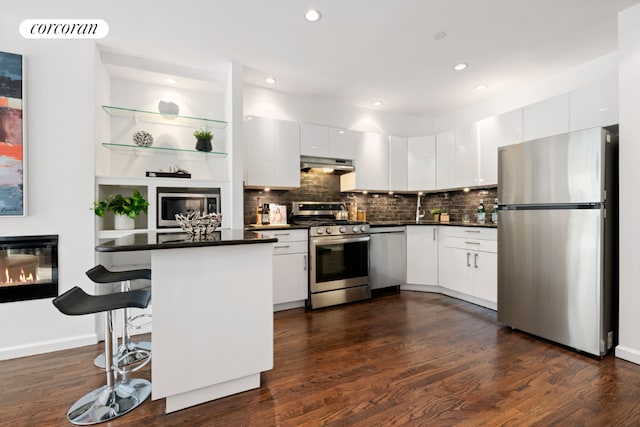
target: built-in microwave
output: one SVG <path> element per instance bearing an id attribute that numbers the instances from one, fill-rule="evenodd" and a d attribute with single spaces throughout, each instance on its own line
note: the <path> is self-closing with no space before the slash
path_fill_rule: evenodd
<path id="1" fill-rule="evenodd" d="M 175 214 L 182 213 L 199 212 L 203 214 L 214 213 L 221 214 L 220 205 L 220 188 L 195 188 L 159 187 L 157 193 L 157 228 L 175 228 L 180 226 L 175 218 Z"/>

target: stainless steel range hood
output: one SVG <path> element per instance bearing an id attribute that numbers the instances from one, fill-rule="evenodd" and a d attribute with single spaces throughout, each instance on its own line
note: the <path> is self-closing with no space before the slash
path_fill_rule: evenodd
<path id="1" fill-rule="evenodd" d="M 324 158 L 318 157 L 301 156 L 301 161 L 300 166 L 302 171 L 308 172 L 312 169 L 322 169 L 325 173 L 342 174 L 356 171 L 352 160 Z"/>

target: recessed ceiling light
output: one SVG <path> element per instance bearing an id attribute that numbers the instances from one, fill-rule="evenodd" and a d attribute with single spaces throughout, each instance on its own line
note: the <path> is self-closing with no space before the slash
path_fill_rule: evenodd
<path id="1" fill-rule="evenodd" d="M 453 70 L 459 71 L 463 70 L 467 68 L 468 64 L 464 63 L 458 63 L 460 64 L 456 64 L 453 68 L 455 69 Z"/>
<path id="2" fill-rule="evenodd" d="M 307 21 L 310 22 L 316 22 L 320 20 L 321 18 L 321 14 L 318 10 L 312 9 L 306 11 L 304 16 Z"/>
<path id="3" fill-rule="evenodd" d="M 379 107 L 383 105 L 383 102 L 379 100 L 372 102 L 372 106 Z"/>
<path id="4" fill-rule="evenodd" d="M 276 79 L 270 76 L 265 78 L 265 82 L 269 84 L 274 84 L 276 83 Z"/>
<path id="5" fill-rule="evenodd" d="M 486 85 L 482 84 L 477 86 L 476 85 L 475 90 L 480 91 L 484 90 L 488 87 Z"/>
<path id="6" fill-rule="evenodd" d="M 447 35 L 445 31 L 439 31 L 434 34 L 434 39 L 439 40 L 440 40 L 444 39 Z"/>
<path id="7" fill-rule="evenodd" d="M 604 108 L 599 108 L 598 111 L 600 112 L 604 112 L 608 110 L 608 108 L 606 108 L 602 107 Z"/>
<path id="8" fill-rule="evenodd" d="M 175 79 L 171 78 L 167 78 L 165 79 L 166 83 L 171 84 L 172 84 L 172 85 L 177 83 L 177 81 Z"/>
<path id="9" fill-rule="evenodd" d="M 339 130 L 338 132 L 339 134 L 343 134 L 346 132 L 343 130 Z"/>

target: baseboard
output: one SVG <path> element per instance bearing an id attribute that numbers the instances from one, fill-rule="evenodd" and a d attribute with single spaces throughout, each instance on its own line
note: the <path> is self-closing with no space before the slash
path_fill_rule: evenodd
<path id="1" fill-rule="evenodd" d="M 274 304 L 273 312 L 281 311 L 298 308 L 305 307 L 306 300 L 302 300 L 300 301 L 295 301 L 286 303 Z"/>
<path id="2" fill-rule="evenodd" d="M 18 346 L 9 347 L 0 349 L 0 361 L 35 355 L 80 347 L 97 343 L 97 337 L 95 333 L 90 334 L 80 335 L 64 339 L 44 341 Z"/>
<path id="3" fill-rule="evenodd" d="M 618 345 L 615 349 L 615 357 L 640 365 L 640 350 Z"/>
<path id="4" fill-rule="evenodd" d="M 400 291 L 414 291 L 423 292 L 442 293 L 442 288 L 437 285 L 424 285 L 408 284 L 400 285 Z"/>

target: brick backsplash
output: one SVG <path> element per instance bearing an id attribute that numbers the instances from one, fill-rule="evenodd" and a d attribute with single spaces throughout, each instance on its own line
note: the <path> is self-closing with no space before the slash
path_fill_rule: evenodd
<path id="1" fill-rule="evenodd" d="M 259 196 L 262 203 L 275 203 L 287 206 L 287 212 L 291 212 L 292 201 L 339 201 L 347 203 L 357 202 L 359 209 L 365 208 L 368 221 L 392 221 L 396 220 L 409 221 L 415 219 L 417 194 L 396 194 L 390 195 L 385 193 L 367 194 L 347 192 L 340 192 L 340 179 L 338 175 L 300 172 L 301 184 L 300 188 L 289 190 L 274 190 L 267 192 L 260 190 L 244 189 L 244 212 L 245 224 L 255 223 L 255 213 Z M 452 191 L 428 193 L 422 196 L 421 205 L 426 214 L 424 219 L 428 219 L 430 209 L 439 207 L 445 212 L 449 213 L 451 221 L 462 221 L 463 214 L 467 213 L 473 221 L 476 217 L 477 208 L 480 198 L 484 200 L 485 208 L 489 218 L 494 199 L 497 197 L 497 186 L 484 189 L 473 189 L 468 192 L 460 191 Z"/>

